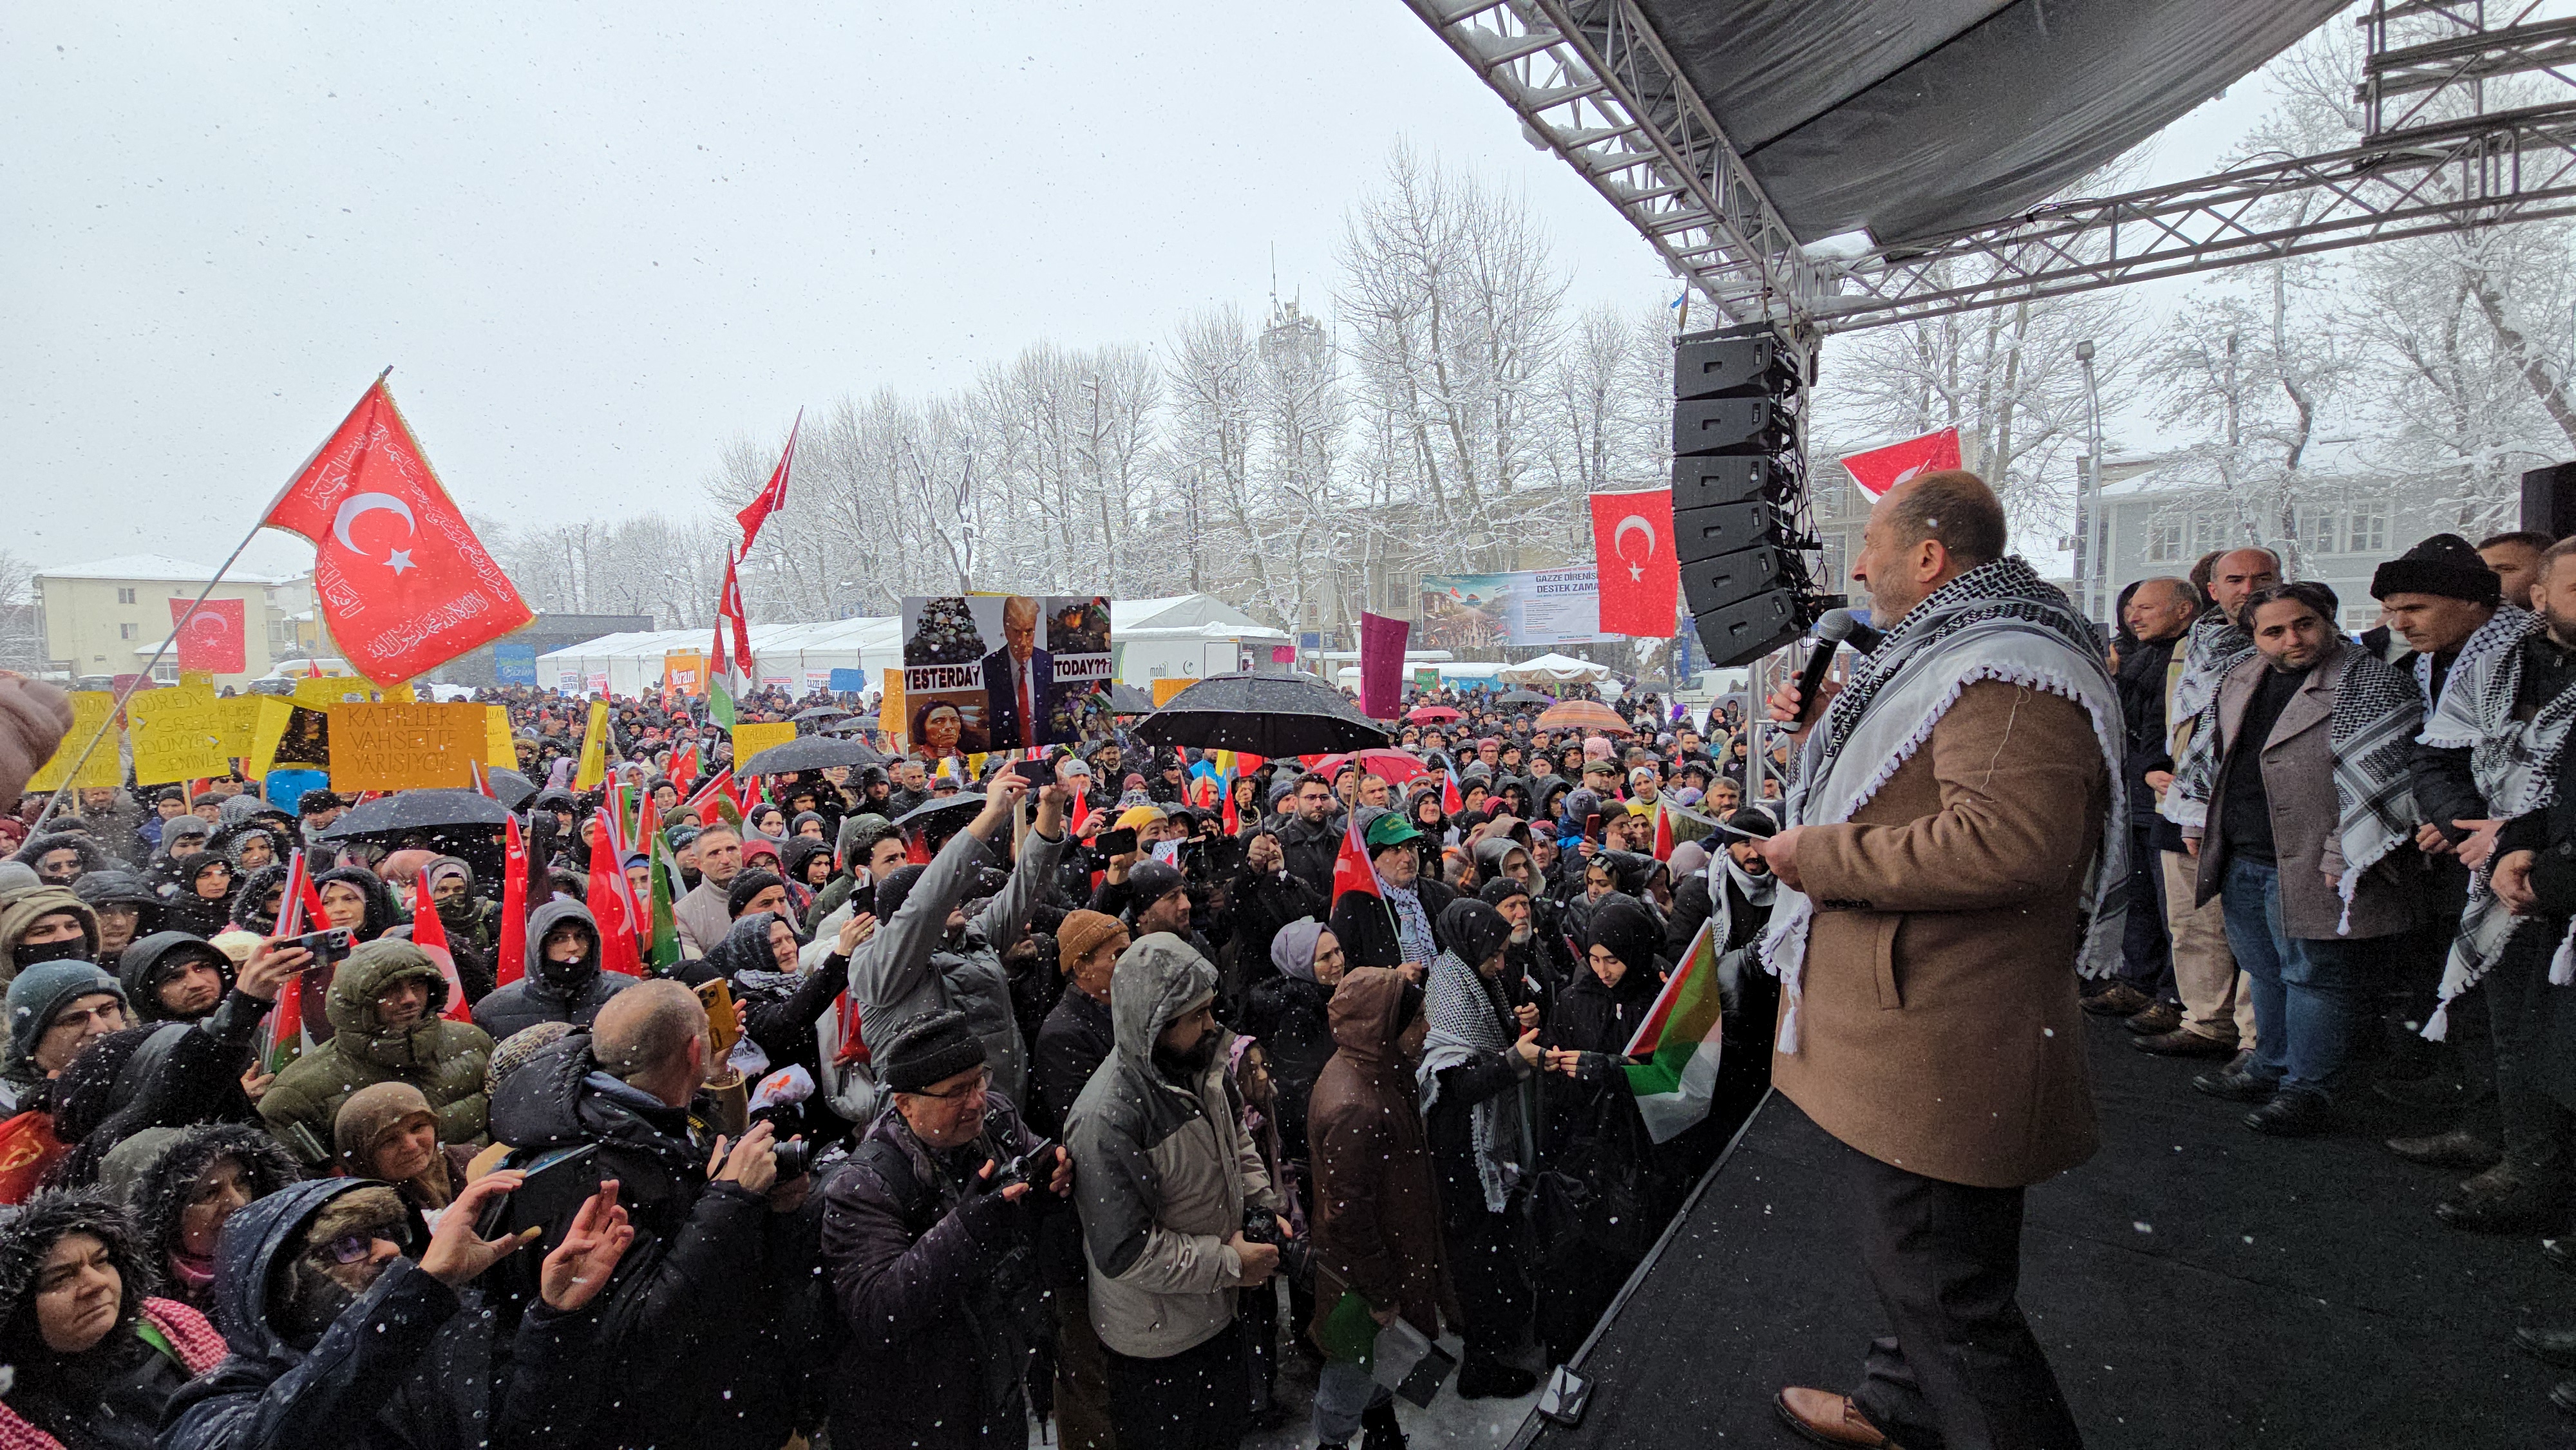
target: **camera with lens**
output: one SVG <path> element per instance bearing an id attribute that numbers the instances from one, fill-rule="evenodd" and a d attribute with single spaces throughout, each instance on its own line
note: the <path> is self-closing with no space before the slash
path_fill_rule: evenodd
<path id="1" fill-rule="evenodd" d="M 1242 1234 L 1249 1241 L 1271 1246 L 1280 1250 L 1280 1272 L 1291 1279 L 1302 1280 L 1308 1271 L 1309 1245 L 1306 1239 L 1283 1237 L 1276 1217 L 1268 1210 L 1247 1206 L 1243 1215 Z"/>
<path id="2" fill-rule="evenodd" d="M 1025 1153 L 999 1162 L 985 1186 L 990 1191 L 999 1191 L 1018 1184 L 1030 1184 L 1040 1190 L 1046 1189 L 1053 1177 L 1057 1144 L 1053 1139 L 1041 1139 Z"/>
<path id="3" fill-rule="evenodd" d="M 772 1162 L 778 1179 L 783 1182 L 805 1175 L 809 1171 L 813 1156 L 813 1146 L 800 1137 L 773 1142 L 771 1149 Z"/>

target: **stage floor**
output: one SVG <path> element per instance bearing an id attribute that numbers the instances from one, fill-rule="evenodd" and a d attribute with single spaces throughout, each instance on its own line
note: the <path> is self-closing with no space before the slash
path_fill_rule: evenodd
<path id="1" fill-rule="evenodd" d="M 2576 1277 L 2550 1267 L 2533 1237 L 2475 1237 L 2441 1227 L 2429 1209 L 2458 1175 L 2406 1165 L 2377 1146 L 2380 1136 L 2431 1126 L 2375 1101 L 2350 1128 L 2319 1140 L 2273 1141 L 2240 1126 L 2243 1109 L 2192 1092 L 2187 1079 L 2208 1064 L 2153 1059 L 2128 1048 L 2119 1024 L 2092 1022 L 2092 1056 L 2106 1144 L 2092 1162 L 2030 1194 L 2021 1298 L 2093 1450 L 2240 1447 L 2442 1447 L 2446 1450 L 2576 1450 L 2576 1425 L 2546 1400 L 2559 1372 L 2516 1351 L 2515 1326 L 2576 1324 Z M 1804 1445 L 1774 1419 L 1770 1397 L 1784 1383 L 1848 1388 L 1868 1339 L 1883 1328 L 1874 1296 L 1848 1246 L 1830 1139 L 1776 1093 L 1766 1101 L 1578 1367 L 1596 1382 L 1588 1418 L 1576 1431 L 1531 1420 L 1518 1443 L 1639 1449 Z"/>

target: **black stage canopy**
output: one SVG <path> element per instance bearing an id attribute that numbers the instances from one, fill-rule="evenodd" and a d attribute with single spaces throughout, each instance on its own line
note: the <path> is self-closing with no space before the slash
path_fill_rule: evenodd
<path id="1" fill-rule="evenodd" d="M 1782 219 L 1803 243 L 1866 228 L 1880 244 L 2006 218 L 2027 210 L 2237 81 L 2344 8 L 2343 0 L 1690 0 L 1634 0 L 1637 7 L 1742 155 Z"/>

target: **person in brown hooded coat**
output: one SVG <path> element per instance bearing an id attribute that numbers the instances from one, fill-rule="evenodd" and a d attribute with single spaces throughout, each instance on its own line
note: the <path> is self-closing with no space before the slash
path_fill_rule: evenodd
<path id="1" fill-rule="evenodd" d="M 1434 1171 L 1415 1084 L 1415 1067 L 1427 1030 L 1422 990 L 1391 968 L 1356 968 L 1343 978 L 1328 1007 L 1336 1051 L 1325 1065 L 1308 1102 L 1308 1133 L 1314 1181 L 1311 1237 L 1319 1278 L 1311 1335 L 1329 1354 L 1315 1397 L 1314 1422 L 1319 1443 L 1345 1444 L 1354 1429 L 1366 1429 L 1368 1445 L 1402 1444 L 1391 1400 L 1360 1362 L 1335 1348 L 1350 1336 L 1351 1310 L 1334 1322 L 1346 1293 L 1360 1297 L 1376 1327 L 1401 1317 L 1427 1337 L 1437 1336 L 1443 1317 L 1454 1325 L 1462 1319 L 1446 1274 Z"/>

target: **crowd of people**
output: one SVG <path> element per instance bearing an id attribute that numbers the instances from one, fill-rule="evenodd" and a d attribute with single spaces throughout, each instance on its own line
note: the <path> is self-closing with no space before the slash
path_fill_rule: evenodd
<path id="1" fill-rule="evenodd" d="M 1896 627 L 1821 709 L 1786 691 L 1758 731 L 1737 699 L 1697 719 L 1651 695 L 1622 696 L 1611 728 L 1555 730 L 1481 692 L 1417 694 L 1388 752 L 1261 761 L 1110 737 L 1007 759 L 918 756 L 765 777 L 746 795 L 698 785 L 732 765 L 729 738 L 683 697 L 615 701 L 604 788 L 575 790 L 585 704 L 505 689 L 526 787 L 523 859 L 487 826 L 348 833 L 327 789 L 279 802 L 244 779 L 19 795 L 51 706 L 1 679 L 3 817 L 0 1306 L 8 1337 L 0 1444 L 210 1450 L 296 1445 L 1016 1446 L 1037 1423 L 1066 1446 L 1222 1446 L 1288 1419 L 1282 1372 L 1302 1357 L 1318 1445 L 1401 1446 L 1399 1404 L 1370 1366 L 1385 1335 L 1457 1336 L 1459 1397 L 1516 1397 L 1572 1354 L 1770 1077 L 1843 1143 L 1888 1240 L 1863 1251 L 1922 1373 L 1873 1367 L 1874 1398 L 1784 1390 L 1792 1423 L 1858 1445 L 1972 1413 L 1974 1369 L 1942 1385 L 1948 1319 L 2018 1323 L 2011 1301 L 1944 1300 L 1908 1278 L 1928 1244 L 1993 1259 L 2027 1185 L 2082 1161 L 2096 1144 L 2076 1034 L 2055 1031 L 2069 956 L 2117 961 L 2079 1000 L 2273 1136 L 2329 1132 L 2367 1092 L 2455 1118 L 2386 1151 L 2462 1177 L 2436 1212 L 2460 1232 L 2557 1234 L 2576 1180 L 2576 790 L 2562 789 L 2576 744 L 2576 539 L 2433 536 L 2378 569 L 2379 628 L 2347 636 L 2343 600 L 2250 547 L 2130 587 L 2108 646 L 2000 546 L 1983 485 L 1947 474 L 1896 499 L 1890 530 L 1936 495 L 1953 515 L 1863 556 Z M 1701 935 L 1724 962 L 1724 1066 L 1701 1125 L 1656 1142 L 1622 1070 L 1642 1021 Z M 1849 970 L 1893 918 L 1909 1012 L 1967 993 L 1979 1033 L 2024 1017 L 2050 1045 L 2012 1073 L 1959 1076 L 1940 1040 Z M 659 850 L 675 861 L 674 959 L 635 970 L 590 908 L 603 869 L 650 901 Z M 1977 742 L 1987 864 L 1925 877 L 1962 740 Z M 2074 1429 L 2025 1329 L 1993 1361 L 2061 1439 Z M 1973 677 L 1906 739 L 1910 673 L 1948 648 Z M 657 805 L 662 838 L 607 861 L 627 797 Z M 1972 1132 L 1926 1080 L 1945 1084 L 2027 1128 Z M 2531 1353 L 2576 1368 L 2576 1331 L 2522 1330 Z M 2008 763 L 1991 748 L 2025 713 L 2036 732 Z M 812 702 L 755 695 L 742 708 L 782 717 Z M 2046 876 L 2048 911 L 2012 904 Z"/>
<path id="2" fill-rule="evenodd" d="M 332 828 L 356 802 L 317 788 L 278 802 L 247 780 L 79 790 L 22 798 L 0 824 L 0 967 L 10 1026 L 0 1103 L 0 1285 L 16 1382 L 0 1399 L 0 1444 L 228 1450 L 314 1444 L 840 1447 L 1020 1444 L 1037 1421 L 1067 1446 L 1222 1446 L 1290 1418 L 1280 1376 L 1301 1357 L 1317 1444 L 1401 1446 L 1397 1404 L 1368 1367 L 1390 1325 L 1464 1342 L 1455 1395 L 1517 1397 L 1572 1353 L 1766 1082 L 1773 991 L 1757 969 L 1729 975 L 1726 1068 L 1702 1127 L 1653 1142 L 1621 1071 L 1627 1043 L 1705 925 L 1720 952 L 1756 942 L 1775 896 L 1758 842 L 1775 831 L 1780 762 L 1756 771 L 1741 700 L 1696 719 L 1648 694 L 1621 698 L 1619 730 L 1548 730 L 1484 692 L 1417 694 L 1387 755 L 1254 761 L 1105 737 L 1030 758 L 923 758 L 772 776 L 715 809 L 696 781 L 735 763 L 698 700 L 615 700 L 606 789 L 574 790 L 586 703 L 505 688 L 528 796 L 522 886 L 491 827 L 346 834 Z M 654 800 L 677 871 L 677 963 L 625 973 L 587 902 L 617 796 Z M 617 862 L 650 901 L 651 842 Z M 757 694 L 741 710 L 781 718 L 814 702 Z M 1370 890 L 1335 890 L 1351 852 L 1366 856 Z"/>

